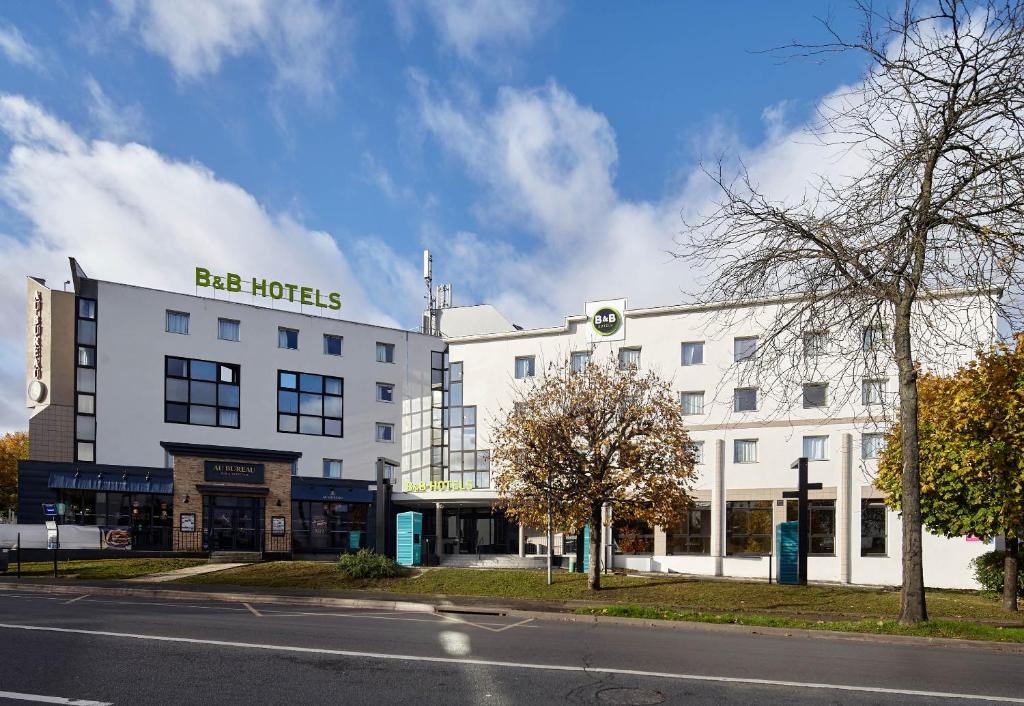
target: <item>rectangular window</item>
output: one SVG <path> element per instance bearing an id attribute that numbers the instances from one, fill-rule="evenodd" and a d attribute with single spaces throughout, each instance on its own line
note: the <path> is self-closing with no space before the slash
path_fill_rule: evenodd
<path id="1" fill-rule="evenodd" d="M 862 459 L 866 460 L 879 458 L 885 446 L 885 435 L 878 433 L 862 434 L 861 455 Z"/>
<path id="2" fill-rule="evenodd" d="M 621 348 L 618 352 L 618 366 L 620 370 L 625 370 L 629 368 L 639 368 L 641 360 L 641 348 Z"/>
<path id="3" fill-rule="evenodd" d="M 380 402 L 394 402 L 394 385 L 387 383 L 376 383 L 376 399 Z"/>
<path id="4" fill-rule="evenodd" d="M 343 397 L 344 383 L 342 378 L 280 370 L 278 374 L 278 432 L 338 437 L 343 437 Z"/>
<path id="5" fill-rule="evenodd" d="M 92 299 L 80 298 L 78 301 L 78 318 L 82 319 L 95 320 L 96 318 L 96 300 Z"/>
<path id="6" fill-rule="evenodd" d="M 325 458 L 323 461 L 323 478 L 342 479 L 342 460 Z"/>
<path id="7" fill-rule="evenodd" d="M 683 513 L 680 521 L 666 528 L 666 551 L 668 555 L 679 554 L 710 554 L 711 515 L 710 504 L 706 503 L 695 503 L 695 505 Z"/>
<path id="8" fill-rule="evenodd" d="M 862 345 L 863 351 L 867 352 L 879 350 L 883 344 L 884 340 L 884 329 L 880 326 L 869 326 L 862 329 Z"/>
<path id="9" fill-rule="evenodd" d="M 734 412 L 757 411 L 757 388 L 736 388 L 734 392 Z"/>
<path id="10" fill-rule="evenodd" d="M 704 413 L 704 391 L 696 392 L 680 392 L 680 402 L 682 409 L 682 414 L 687 415 L 700 415 Z"/>
<path id="11" fill-rule="evenodd" d="M 218 318 L 218 339 L 229 341 L 240 341 L 240 322 L 237 320 Z"/>
<path id="12" fill-rule="evenodd" d="M 734 339 L 734 359 L 736 362 L 754 360 L 756 357 L 758 345 L 758 337 L 738 337 Z"/>
<path id="13" fill-rule="evenodd" d="M 376 342 L 376 361 L 382 363 L 395 363 L 395 348 L 394 344 L 380 342 Z"/>
<path id="14" fill-rule="evenodd" d="M 91 346 L 86 346 L 78 345 L 78 352 L 77 365 L 81 367 L 96 368 L 96 348 Z"/>
<path id="15" fill-rule="evenodd" d="M 188 335 L 189 313 L 166 310 L 166 332 Z"/>
<path id="16" fill-rule="evenodd" d="M 703 350 L 704 352 L 704 342 L 685 342 L 681 344 L 681 365 L 685 366 L 694 365 L 701 365 L 704 361 Z"/>
<path id="17" fill-rule="evenodd" d="M 861 556 L 886 555 L 886 509 L 884 503 L 878 499 L 861 499 Z"/>
<path id="18" fill-rule="evenodd" d="M 165 422 L 231 428 L 240 428 L 240 365 L 167 356 L 165 360 Z"/>
<path id="19" fill-rule="evenodd" d="M 535 356 L 520 356 L 515 358 L 514 365 L 514 373 L 516 379 L 523 379 L 535 376 Z"/>
<path id="20" fill-rule="evenodd" d="M 809 331 L 803 333 L 803 350 L 805 358 L 812 358 L 820 356 L 825 353 L 826 343 L 826 333 L 821 331 Z"/>
<path id="21" fill-rule="evenodd" d="M 806 383 L 803 385 L 802 398 L 803 408 L 817 408 L 826 406 L 827 402 L 827 393 L 828 385 L 825 383 Z"/>
<path id="22" fill-rule="evenodd" d="M 704 441 L 702 440 L 700 441 L 692 441 L 691 444 L 694 451 L 695 464 L 704 464 Z"/>
<path id="23" fill-rule="evenodd" d="M 828 459 L 828 436 L 804 436 L 802 442 L 802 449 L 803 455 L 811 461 L 823 461 Z"/>
<path id="24" fill-rule="evenodd" d="M 757 439 L 738 439 L 734 441 L 734 463 L 756 463 L 758 459 Z"/>
<path id="25" fill-rule="evenodd" d="M 809 520 L 809 555 L 835 555 L 835 500 L 827 499 L 808 500 Z M 798 521 L 798 501 L 790 499 L 786 501 L 787 521 Z"/>
<path id="26" fill-rule="evenodd" d="M 376 425 L 376 441 L 388 443 L 394 441 L 394 425 L 389 423 L 382 423 L 378 422 Z"/>
<path id="27" fill-rule="evenodd" d="M 591 358 L 591 352 L 572 352 L 570 358 L 570 367 L 572 372 L 582 372 L 590 362 Z"/>
<path id="28" fill-rule="evenodd" d="M 862 403 L 866 406 L 883 404 L 884 400 L 886 384 L 886 380 L 881 379 L 879 380 L 864 380 L 862 383 Z"/>
<path id="29" fill-rule="evenodd" d="M 343 349 L 343 337 L 338 335 L 324 334 L 323 339 L 323 352 L 327 355 L 341 356 Z"/>
<path id="30" fill-rule="evenodd" d="M 726 544 L 727 554 L 752 555 L 768 555 L 772 549 L 773 508 L 771 500 L 761 500 L 757 501 L 731 501 L 726 503 L 726 527 L 727 531 Z"/>
<path id="31" fill-rule="evenodd" d="M 654 546 L 654 535 L 653 530 L 647 523 L 639 521 L 614 521 L 612 529 L 613 541 L 613 551 L 617 554 L 653 554 Z"/>
<path id="32" fill-rule="evenodd" d="M 299 330 L 282 327 L 279 327 L 278 347 L 284 349 L 297 350 L 298 346 Z"/>

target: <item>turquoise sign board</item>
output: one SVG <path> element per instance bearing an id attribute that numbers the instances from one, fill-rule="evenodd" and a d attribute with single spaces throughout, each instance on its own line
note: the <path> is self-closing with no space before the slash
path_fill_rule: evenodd
<path id="1" fill-rule="evenodd" d="M 403 566 L 422 566 L 422 513 L 410 511 L 396 515 L 396 561 Z"/>
<path id="2" fill-rule="evenodd" d="M 799 585 L 799 538 L 798 521 L 782 522 L 776 526 L 776 576 L 779 584 Z"/>

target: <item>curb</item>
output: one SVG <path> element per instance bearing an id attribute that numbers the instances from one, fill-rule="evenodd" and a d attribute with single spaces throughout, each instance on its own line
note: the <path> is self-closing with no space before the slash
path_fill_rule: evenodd
<path id="1" fill-rule="evenodd" d="M 0 581 L 0 592 L 25 592 L 161 599 L 187 602 L 200 600 L 230 603 L 253 603 L 265 605 L 286 605 L 337 608 L 355 608 L 419 613 L 511 616 L 526 619 L 593 625 L 607 624 L 673 630 L 683 630 L 765 636 L 880 643 L 913 647 L 933 647 L 977 650 L 1024 655 L 1024 643 L 1018 643 L 921 636 L 891 635 L 797 628 L 787 628 L 690 621 L 658 620 L 612 616 L 587 615 L 565 612 L 511 608 L 499 605 L 463 605 L 447 601 L 402 601 L 234 592 L 203 592 L 144 587 L 114 587 L 87 585 L 20 583 Z"/>

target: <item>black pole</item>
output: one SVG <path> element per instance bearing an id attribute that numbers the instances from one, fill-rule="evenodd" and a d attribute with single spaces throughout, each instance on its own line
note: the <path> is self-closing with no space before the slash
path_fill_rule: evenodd
<path id="1" fill-rule="evenodd" d="M 798 547 L 799 552 L 798 563 L 798 585 L 807 585 L 807 571 L 809 548 L 809 515 L 808 492 L 808 461 L 807 457 L 800 457 L 798 464 Z"/>
<path id="2" fill-rule="evenodd" d="M 59 525 L 55 525 L 55 540 L 53 556 L 53 577 L 58 579 L 58 559 L 57 554 L 59 546 Z"/>
<path id="3" fill-rule="evenodd" d="M 17 577 L 20 581 L 21 575 L 21 550 L 20 531 L 17 534 Z"/>

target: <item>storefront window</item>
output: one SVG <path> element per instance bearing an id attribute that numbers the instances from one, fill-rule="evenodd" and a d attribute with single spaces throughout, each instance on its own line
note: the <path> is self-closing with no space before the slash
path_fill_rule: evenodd
<path id="1" fill-rule="evenodd" d="M 698 503 L 684 513 L 680 521 L 666 530 L 666 548 L 667 554 L 710 554 L 711 509 L 709 503 Z"/>
<path id="2" fill-rule="evenodd" d="M 809 554 L 814 555 L 835 555 L 835 500 L 809 500 L 809 525 L 808 529 L 809 537 Z M 786 505 L 787 509 L 787 521 L 798 521 L 798 500 L 788 500 Z"/>
<path id="3" fill-rule="evenodd" d="M 169 549 L 171 544 L 172 512 L 172 496 L 158 494 L 110 492 L 70 489 L 60 489 L 58 493 L 58 510 L 64 510 L 58 519 L 64 524 L 84 525 L 128 529 L 132 532 L 132 547 L 136 549 Z"/>
<path id="4" fill-rule="evenodd" d="M 652 554 L 654 549 L 654 537 L 652 528 L 646 523 L 639 521 L 616 521 L 613 526 L 614 550 L 616 554 Z"/>
<path id="5" fill-rule="evenodd" d="M 293 545 L 295 552 L 353 552 L 369 546 L 367 533 L 370 504 L 358 503 L 311 501 L 297 501 L 292 501 L 292 525 Z"/>
<path id="6" fill-rule="evenodd" d="M 727 530 L 727 554 L 766 555 L 772 552 L 772 500 L 738 501 L 727 502 L 726 518 Z"/>

